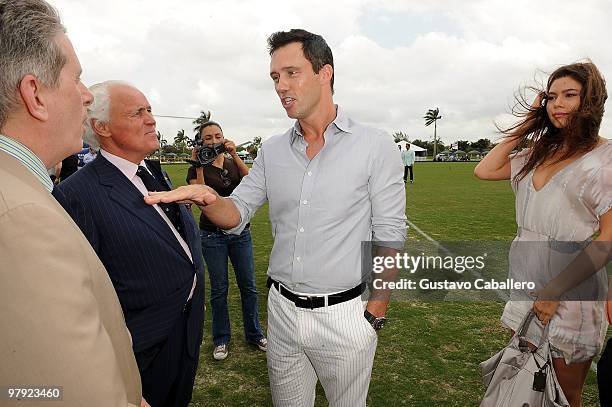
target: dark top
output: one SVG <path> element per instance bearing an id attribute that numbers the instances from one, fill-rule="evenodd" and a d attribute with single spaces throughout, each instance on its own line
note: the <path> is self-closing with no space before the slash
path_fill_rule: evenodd
<path id="1" fill-rule="evenodd" d="M 223 170 L 210 164 L 203 166 L 204 181 L 206 185 L 214 189 L 220 196 L 225 197 L 229 196 L 238 185 L 242 178 L 238 169 L 237 165 L 233 159 L 226 156 L 224 159 Z M 213 223 L 202 213 L 200 217 L 200 221 L 199 225 L 201 230 L 213 230 L 217 229 L 216 225 Z M 188 170 L 186 180 L 188 184 L 190 180 L 197 178 L 196 169 L 193 165 Z"/>
<path id="2" fill-rule="evenodd" d="M 62 165 L 60 173 L 60 180 L 63 181 L 78 170 L 78 158 L 77 154 L 74 154 L 65 158 L 62 162 Z"/>

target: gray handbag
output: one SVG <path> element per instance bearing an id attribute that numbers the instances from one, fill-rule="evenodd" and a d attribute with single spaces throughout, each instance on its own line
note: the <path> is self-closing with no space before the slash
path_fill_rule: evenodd
<path id="1" fill-rule="evenodd" d="M 534 351 L 530 350 L 525 335 L 535 315 L 531 309 L 524 318 L 509 344 L 494 356 L 480 364 L 486 389 L 484 397 L 480 405 L 482 407 L 569 407 L 569 404 L 559 384 L 553 367 L 548 337 L 549 323 L 545 328 L 538 346 Z"/>

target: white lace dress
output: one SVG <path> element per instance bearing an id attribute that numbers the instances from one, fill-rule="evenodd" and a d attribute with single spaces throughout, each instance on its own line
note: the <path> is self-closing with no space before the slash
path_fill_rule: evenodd
<path id="1" fill-rule="evenodd" d="M 612 208 L 612 141 L 607 141 L 559 171 L 538 192 L 533 185 L 533 170 L 516 184 L 512 181 L 512 186 L 516 196 L 516 219 L 518 231 L 510 250 L 510 278 L 522 281 L 534 281 L 539 289 L 554 277 L 585 248 L 594 233 L 599 230 L 599 218 Z M 563 357 L 567 364 L 589 360 L 600 352 L 608 325 L 605 316 L 605 301 L 580 301 L 572 300 L 561 302 L 556 314 L 552 317 L 549 335 L 554 357 Z M 533 298 L 528 291 L 513 291 L 501 317 L 502 324 L 511 329 L 516 330 L 525 314 L 532 308 Z M 592 285 L 581 293 L 584 299 L 603 299 L 607 288 L 606 273 L 604 268 L 585 283 Z M 527 161 L 529 150 L 524 150 L 511 159 L 511 174 L 513 180 Z M 542 328 L 533 323 L 529 338 L 537 344 Z"/>

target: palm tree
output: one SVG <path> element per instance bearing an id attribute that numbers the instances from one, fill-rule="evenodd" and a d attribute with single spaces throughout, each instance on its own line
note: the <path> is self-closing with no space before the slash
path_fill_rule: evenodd
<path id="1" fill-rule="evenodd" d="M 433 155 L 434 161 L 437 154 L 437 120 L 442 119 L 442 116 L 439 116 L 439 108 L 437 107 L 434 109 L 429 109 L 424 117 L 425 121 L 425 126 L 430 126 L 433 122 L 434 126 L 434 142 Z"/>
<path id="2" fill-rule="evenodd" d="M 199 117 L 193 121 L 193 124 L 195 124 L 194 131 L 198 132 L 199 133 L 201 126 L 210 120 L 211 115 L 210 111 L 207 112 L 201 111 Z"/>
<path id="3" fill-rule="evenodd" d="M 256 136 L 251 143 L 247 148 L 247 152 L 254 158 L 258 157 L 257 156 L 258 151 L 261 146 L 262 142 L 262 138 L 258 136 Z"/>
<path id="4" fill-rule="evenodd" d="M 402 131 L 395 131 L 397 132 L 393 133 L 394 141 L 396 143 L 398 143 L 402 141 L 408 141 L 408 135 Z"/>
<path id="5" fill-rule="evenodd" d="M 163 136 L 159 130 L 157 132 L 157 137 L 160 145 L 159 150 L 159 158 L 160 162 L 162 161 L 163 149 L 163 148 L 167 143 L 167 142 L 163 137 Z"/>
<path id="6" fill-rule="evenodd" d="M 185 153 L 185 149 L 188 139 L 188 138 L 185 134 L 185 133 L 184 129 L 181 129 L 174 138 L 174 143 L 176 147 L 180 147 L 183 153 Z"/>

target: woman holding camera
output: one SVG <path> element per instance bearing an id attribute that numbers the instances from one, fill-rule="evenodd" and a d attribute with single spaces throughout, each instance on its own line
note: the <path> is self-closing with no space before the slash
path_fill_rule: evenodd
<path id="1" fill-rule="evenodd" d="M 551 345 L 553 367 L 564 394 L 572 407 L 581 405 L 581 393 L 592 360 L 601 350 L 607 327 L 602 297 L 605 293 L 605 265 L 610 259 L 610 243 L 612 236 L 612 142 L 600 136 L 599 131 L 607 95 L 604 79 L 595 65 L 589 61 L 560 67 L 550 75 L 545 91 L 540 92 L 531 106 L 522 103 L 524 109 L 519 123 L 505 132 L 507 136 L 476 166 L 475 175 L 481 179 L 492 180 L 510 179 L 516 196 L 516 219 L 518 231 L 510 250 L 510 272 L 523 277 L 522 281 L 535 281 L 538 289 L 535 293 L 512 292 L 502 315 L 502 324 L 515 332 L 524 315 L 532 308 L 542 325 L 550 324 L 548 338 Z M 519 147 L 528 147 L 515 154 L 510 152 Z M 540 336 L 543 329 L 541 325 L 537 330 Z"/>
<path id="2" fill-rule="evenodd" d="M 201 213 L 200 223 L 202 250 L 210 278 L 212 318 L 212 331 L 214 347 L 213 356 L 215 360 L 224 360 L 228 355 L 228 350 L 231 334 L 227 300 L 228 290 L 228 256 L 231 261 L 240 291 L 244 329 L 246 341 L 263 351 L 267 350 L 267 341 L 263 334 L 258 317 L 257 291 L 255 283 L 252 241 L 248 224 L 240 235 L 226 234 Z M 189 184 L 205 184 L 212 188 L 221 196 L 229 196 L 244 176 L 248 175 L 249 169 L 238 155 L 234 142 L 225 139 L 220 124 L 208 120 L 200 126 L 198 135 L 203 143 L 202 147 L 194 149 L 194 159 L 199 155 L 215 159 L 209 164 L 196 164 L 189 168 L 187 178 Z"/>

